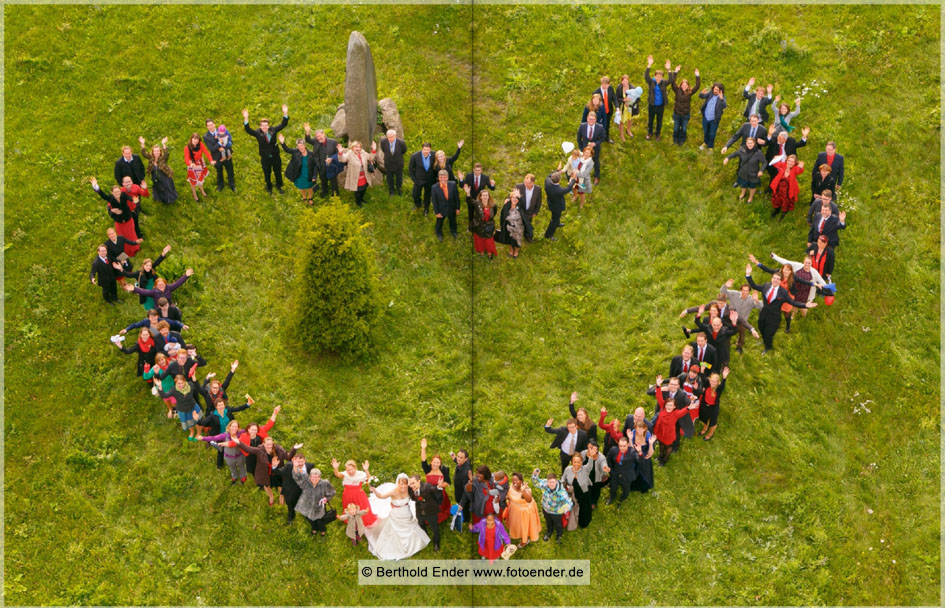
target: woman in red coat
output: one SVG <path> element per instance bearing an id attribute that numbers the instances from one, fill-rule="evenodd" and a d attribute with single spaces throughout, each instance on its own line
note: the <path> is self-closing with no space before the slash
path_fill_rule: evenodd
<path id="1" fill-rule="evenodd" d="M 204 181 L 209 172 L 208 165 L 216 165 L 199 134 L 193 132 L 185 148 L 184 153 L 185 161 L 188 167 L 187 174 L 187 179 L 195 201 L 199 201 L 196 191 L 198 187 L 205 198 L 207 195 L 203 186 Z"/>
<path id="2" fill-rule="evenodd" d="M 791 154 L 785 160 L 774 164 L 774 168 L 778 169 L 778 173 L 771 181 L 773 211 L 772 218 L 781 213 L 779 220 L 783 220 L 784 215 L 789 211 L 793 210 L 799 195 L 799 186 L 796 177 L 804 172 L 804 161 L 798 162 L 796 155 Z"/>
<path id="3" fill-rule="evenodd" d="M 698 401 L 693 402 L 685 409 L 675 410 L 675 400 L 665 400 L 661 389 L 662 383 L 662 376 L 658 375 L 656 379 L 656 396 L 659 407 L 659 412 L 653 430 L 660 445 L 660 453 L 658 459 L 659 466 L 665 466 L 673 449 L 672 445 L 676 440 L 676 422 L 688 414 L 690 409 L 697 409 Z"/>

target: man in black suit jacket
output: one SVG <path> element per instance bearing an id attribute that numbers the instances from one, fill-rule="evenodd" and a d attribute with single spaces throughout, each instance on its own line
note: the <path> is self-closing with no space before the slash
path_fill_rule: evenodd
<path id="1" fill-rule="evenodd" d="M 293 470 L 303 471 L 307 477 L 314 467 L 313 463 L 306 463 L 305 457 L 297 450 L 290 462 L 282 463 L 271 470 L 273 474 L 279 476 L 282 480 L 282 494 L 285 498 L 286 505 L 288 509 L 287 518 L 287 523 L 293 523 L 295 516 L 295 508 L 302 494 L 302 491 L 293 478 Z"/>
<path id="2" fill-rule="evenodd" d="M 561 466 L 561 473 L 571 462 L 571 458 L 574 453 L 579 453 L 586 449 L 588 440 L 586 432 L 578 427 L 576 420 L 572 418 L 567 421 L 565 426 L 554 428 L 550 426 L 553 422 L 553 418 L 549 418 L 544 427 L 545 432 L 556 435 L 550 446 L 551 449 L 559 449 L 559 454 Z"/>
<path id="3" fill-rule="evenodd" d="M 800 142 L 789 136 L 787 131 L 780 131 L 775 139 L 772 137 L 774 124 L 768 128 L 768 137 L 766 151 L 766 160 L 768 161 L 767 172 L 772 179 L 777 175 L 778 171 L 771 162 L 774 158 L 780 156 L 786 160 L 787 156 L 796 155 L 798 149 L 807 145 L 807 136 L 809 132 L 809 127 L 802 128 L 802 138 Z"/>
<path id="4" fill-rule="evenodd" d="M 781 306 L 786 303 L 798 308 L 813 308 L 818 305 L 814 302 L 804 303 L 793 300 L 787 290 L 780 284 L 782 277 L 780 272 L 774 272 L 771 281 L 759 286 L 754 282 L 751 275 L 753 265 L 749 263 L 746 267 L 746 279 L 751 288 L 761 293 L 764 304 L 759 313 L 758 324 L 765 346 L 762 355 L 773 349 L 773 338 L 781 323 Z"/>
<path id="5" fill-rule="evenodd" d="M 124 176 L 131 176 L 133 184 L 141 184 L 145 179 L 145 168 L 140 156 L 133 154 L 130 146 L 126 145 L 122 147 L 122 157 L 115 162 L 114 169 L 115 184 L 122 185 Z"/>
<path id="6" fill-rule="evenodd" d="M 477 162 L 474 165 L 472 173 L 468 173 L 461 178 L 462 187 L 469 186 L 469 195 L 467 198 L 467 206 L 469 226 L 471 231 L 475 210 L 475 203 L 479 196 L 482 190 L 487 188 L 494 192 L 495 188 L 495 182 L 488 175 L 484 174 L 482 164 Z"/>
<path id="7" fill-rule="evenodd" d="M 540 210 L 542 202 L 542 193 L 541 189 L 535 185 L 535 176 L 532 174 L 527 174 L 524 179 L 524 182 L 516 185 L 520 195 L 520 205 L 523 212 L 522 214 L 524 226 L 524 237 L 526 241 L 531 242 L 534 236 L 533 223 L 534 218 Z"/>
<path id="8" fill-rule="evenodd" d="M 744 144 L 745 140 L 751 137 L 755 139 L 755 142 L 758 147 L 765 145 L 767 140 L 767 130 L 760 122 L 760 117 L 756 114 L 752 114 L 749 118 L 749 122 L 742 125 L 731 137 L 722 149 L 720 153 L 725 154 L 727 150 L 736 140 L 740 140 L 740 145 Z"/>
<path id="9" fill-rule="evenodd" d="M 91 271 L 89 277 L 92 284 L 100 286 L 102 290 L 102 295 L 105 302 L 114 305 L 118 300 L 116 279 L 121 274 L 119 270 L 115 269 L 112 262 L 108 259 L 108 252 L 105 244 L 98 246 L 97 255 L 91 264 Z"/>
<path id="10" fill-rule="evenodd" d="M 815 168 L 819 168 L 823 164 L 828 164 L 831 168 L 831 175 L 836 179 L 836 192 L 833 194 L 838 194 L 839 190 L 843 183 L 844 175 L 844 157 L 836 153 L 836 146 L 834 141 L 828 141 L 825 147 L 825 152 L 820 152 L 817 157 Z"/>
<path id="11" fill-rule="evenodd" d="M 587 145 L 593 145 L 594 173 L 594 180 L 595 184 L 599 181 L 600 169 L 600 162 L 599 155 L 601 143 L 605 140 L 605 131 L 601 125 L 597 124 L 597 118 L 596 113 L 590 112 L 587 118 L 587 122 L 581 124 L 578 130 L 577 135 L 578 148 L 583 151 Z"/>
<path id="12" fill-rule="evenodd" d="M 272 172 L 275 171 L 276 186 L 280 194 L 284 194 L 281 161 L 276 134 L 288 125 L 288 106 L 283 103 L 282 108 L 283 117 L 282 121 L 278 126 L 270 128 L 268 119 L 260 119 L 259 129 L 250 129 L 249 124 L 249 113 L 247 108 L 242 110 L 245 132 L 256 139 L 262 167 L 264 173 L 267 193 L 272 193 Z"/>
<path id="13" fill-rule="evenodd" d="M 437 180 L 435 165 L 435 160 L 431 143 L 425 142 L 420 150 L 410 156 L 408 167 L 408 174 L 413 182 L 413 190 L 414 208 L 418 211 L 421 207 L 421 194 L 424 215 L 427 215 L 431 200 L 431 188 Z"/>
<path id="14" fill-rule="evenodd" d="M 217 191 L 222 191 L 224 187 L 224 169 L 226 170 L 228 183 L 231 191 L 235 192 L 235 182 L 232 158 L 223 159 L 222 148 L 217 138 L 217 127 L 212 119 L 207 119 L 206 122 L 207 131 L 203 134 L 202 138 L 214 161 L 217 175 Z"/>
<path id="15" fill-rule="evenodd" d="M 842 211 L 837 215 L 833 215 L 829 200 L 822 203 L 820 212 L 814 215 L 812 219 L 807 241 L 807 247 L 813 246 L 821 235 L 827 236 L 829 247 L 836 249 L 839 245 L 839 230 L 845 229 L 845 224 L 846 212 Z"/>
<path id="16" fill-rule="evenodd" d="M 716 349 L 710 344 L 708 344 L 707 338 L 703 333 L 699 333 L 696 337 L 696 341 L 690 344 L 693 350 L 695 360 L 700 364 L 701 374 L 706 377 L 711 373 L 719 371 L 717 368 L 718 358 Z"/>
<path id="17" fill-rule="evenodd" d="M 416 502 L 416 516 L 422 528 L 426 531 L 430 530 L 435 552 L 440 550 L 440 537 L 438 517 L 443 495 L 442 485 L 434 485 L 421 480 L 419 475 L 414 474 L 409 477 L 408 484 L 408 490 L 410 499 Z"/>
<path id="18" fill-rule="evenodd" d="M 460 211 L 458 189 L 456 183 L 448 180 L 449 173 L 445 170 L 440 170 L 438 174 L 438 183 L 434 185 L 432 195 L 433 211 L 436 216 L 435 233 L 439 241 L 443 241 L 443 228 L 444 219 L 448 220 L 452 237 L 458 238 L 456 217 Z"/>
<path id="19" fill-rule="evenodd" d="M 685 345 L 682 350 L 681 355 L 675 355 L 671 361 L 669 373 L 669 377 L 675 377 L 688 372 L 688 367 L 694 363 L 698 363 L 694 358 L 692 345 Z"/>
<path id="20" fill-rule="evenodd" d="M 771 104 L 772 98 L 773 85 L 768 83 L 767 88 L 759 86 L 752 92 L 752 86 L 756 80 L 752 77 L 743 91 L 743 96 L 747 101 L 745 110 L 743 114 L 746 120 L 753 114 L 757 114 L 762 124 L 767 123 L 768 119 L 768 108 Z"/>
<path id="21" fill-rule="evenodd" d="M 575 183 L 573 179 L 565 186 L 560 186 L 560 171 L 553 171 L 546 179 L 544 185 L 545 192 L 548 200 L 548 207 L 551 212 L 551 219 L 544 235 L 545 238 L 552 241 L 556 241 L 555 233 L 560 224 L 560 217 L 566 207 L 565 197 L 572 189 Z"/>
<path id="22" fill-rule="evenodd" d="M 607 463 L 609 468 L 610 486 L 610 495 L 606 502 L 608 506 L 617 498 L 618 490 L 622 493 L 619 498 L 618 507 L 622 505 L 628 496 L 633 482 L 636 477 L 636 464 L 638 457 L 635 449 L 629 449 L 629 439 L 623 435 L 618 442 L 618 446 L 612 447 L 607 456 Z"/>
<path id="23" fill-rule="evenodd" d="M 313 152 L 315 156 L 316 166 L 319 176 L 321 190 L 320 195 L 323 198 L 328 198 L 329 194 L 326 159 L 331 156 L 337 153 L 337 148 L 338 142 L 334 139 L 327 137 L 322 129 L 317 129 L 314 133 L 314 137 L 311 136 L 311 128 L 310 124 L 306 122 L 303 126 L 305 133 L 305 141 L 313 146 Z M 339 192 L 336 175 L 330 179 L 333 187 L 331 191 Z"/>
<path id="24" fill-rule="evenodd" d="M 601 78 L 601 86 L 592 94 L 597 94 L 601 96 L 601 106 L 598 112 L 600 115 L 600 122 L 604 129 L 605 139 L 608 143 L 614 143 L 610 137 L 609 132 L 610 121 L 619 102 L 614 89 L 611 85 L 609 77 L 605 76 Z"/>
<path id="25" fill-rule="evenodd" d="M 404 156 L 407 152 L 407 146 L 403 139 L 396 138 L 396 130 L 390 129 L 386 133 L 386 138 L 379 143 L 377 148 L 381 152 L 383 160 L 387 186 L 389 191 L 389 196 L 397 195 L 402 197 L 402 181 L 404 165 Z"/>

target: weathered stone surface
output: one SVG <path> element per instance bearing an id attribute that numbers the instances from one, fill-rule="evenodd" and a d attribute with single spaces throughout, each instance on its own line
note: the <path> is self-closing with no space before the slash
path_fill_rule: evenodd
<path id="1" fill-rule="evenodd" d="M 374 136 L 377 116 L 377 91 L 375 70 L 369 44 L 360 32 L 352 31 L 349 38 L 346 62 L 345 89 L 345 128 L 349 141 L 359 141 L 369 147 Z"/>
<path id="2" fill-rule="evenodd" d="M 404 139 L 404 130 L 396 103 L 391 98 L 384 98 L 378 102 L 378 109 L 381 115 L 384 128 L 384 132 L 379 135 L 383 137 L 388 129 L 395 129 L 398 138 Z"/>
<path id="3" fill-rule="evenodd" d="M 347 135 L 346 124 L 346 119 L 345 104 L 340 104 L 337 111 L 330 125 L 333 134 L 336 139 L 345 137 Z"/>

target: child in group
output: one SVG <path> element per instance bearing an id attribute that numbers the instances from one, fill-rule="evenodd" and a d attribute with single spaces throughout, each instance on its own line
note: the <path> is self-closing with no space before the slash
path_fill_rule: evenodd
<path id="1" fill-rule="evenodd" d="M 368 509 L 359 509 L 356 503 L 352 502 L 347 505 L 345 513 L 338 517 L 339 522 L 346 522 L 346 535 L 351 539 L 353 546 L 357 546 L 359 541 L 365 534 L 366 528 L 363 522 L 363 516 L 368 513 Z"/>
<path id="2" fill-rule="evenodd" d="M 216 138 L 220 146 L 221 161 L 224 161 L 232 159 L 232 139 L 229 132 L 225 126 L 221 124 L 218 126 Z"/>
<path id="3" fill-rule="evenodd" d="M 501 556 L 505 545 L 512 543 L 502 523 L 498 521 L 494 513 L 488 513 L 485 518 L 481 520 L 476 524 L 470 524 L 470 532 L 478 532 L 479 536 L 478 541 L 478 552 L 482 557 L 482 559 L 488 559 L 491 563 Z"/>

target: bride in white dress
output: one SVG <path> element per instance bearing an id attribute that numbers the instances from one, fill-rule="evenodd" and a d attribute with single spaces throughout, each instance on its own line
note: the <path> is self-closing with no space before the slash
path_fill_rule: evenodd
<path id="1" fill-rule="evenodd" d="M 377 524 L 365 530 L 370 552 L 379 559 L 386 560 L 405 559 L 422 550 L 431 540 L 419 525 L 415 515 L 415 507 L 408 494 L 408 476 L 402 473 L 397 476 L 396 484 L 386 483 L 374 488 L 369 500 L 372 511 L 378 518 Z"/>

